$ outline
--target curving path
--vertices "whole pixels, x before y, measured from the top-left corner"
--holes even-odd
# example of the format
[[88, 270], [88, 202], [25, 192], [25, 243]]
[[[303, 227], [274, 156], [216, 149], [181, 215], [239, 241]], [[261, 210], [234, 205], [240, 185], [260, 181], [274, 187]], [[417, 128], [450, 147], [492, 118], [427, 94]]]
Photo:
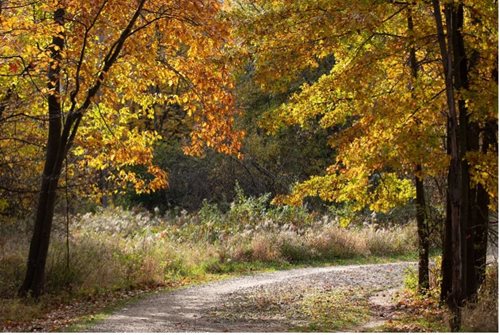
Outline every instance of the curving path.
[[291, 304], [310, 292], [326, 292], [343, 288], [354, 293], [358, 291], [381, 292], [399, 287], [403, 284], [404, 270], [415, 263], [401, 262], [385, 264], [339, 266], [299, 269], [260, 274], [231, 279], [155, 295], [129, 305], [117, 311], [108, 318], [92, 326], [88, 331], [93, 332], [284, 332], [307, 322], [301, 316], [287, 314], [287, 304]]

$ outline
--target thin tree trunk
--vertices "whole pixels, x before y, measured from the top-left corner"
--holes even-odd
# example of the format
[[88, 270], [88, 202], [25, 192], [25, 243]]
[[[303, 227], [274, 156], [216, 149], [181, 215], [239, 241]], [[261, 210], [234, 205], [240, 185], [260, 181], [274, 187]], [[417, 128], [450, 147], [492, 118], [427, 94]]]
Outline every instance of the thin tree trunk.
[[[450, 297], [452, 286], [452, 275], [453, 253], [451, 239], [452, 230], [451, 219], [451, 203], [449, 191], [447, 191], [446, 198], [446, 213], [444, 223], [444, 229], [442, 237], [442, 252], [441, 273], [442, 277], [440, 297], [441, 301], [447, 302]], [[450, 181], [451, 176], [448, 172], [448, 186], [451, 182]]]
[[[480, 185], [472, 186], [467, 185], [469, 188], [468, 196], [469, 200], [468, 207], [468, 220], [465, 224], [466, 238], [466, 245], [467, 249], [466, 256], [466, 277], [465, 296], [467, 300], [474, 299], [475, 296], [480, 284], [477, 280], [476, 267], [476, 258], [481, 249], [476, 246], [481, 228], [481, 214], [478, 205]], [[479, 125], [475, 122], [470, 124], [468, 131], [468, 140], [467, 147], [468, 150], [478, 152], [479, 150]]]
[[[477, 291], [484, 280], [485, 276], [487, 251], [488, 237], [489, 213], [488, 207], [490, 202], [489, 195], [483, 185], [477, 184], [475, 190], [475, 195], [474, 208], [470, 208], [475, 214], [476, 218], [474, 226], [472, 227], [471, 248], [470, 266], [474, 268], [474, 278], [470, 280], [475, 284], [471, 285], [469, 294], [471, 299], [475, 299]], [[497, 122], [493, 121], [488, 121], [485, 125], [482, 135], [481, 151], [486, 154], [488, 150], [493, 150], [498, 151], [496, 147], [497, 143], [496, 128], [497, 130]]]
[[[53, 37], [51, 49], [51, 60], [48, 71], [48, 86], [49, 92], [48, 100], [49, 130], [45, 162], [35, 221], [33, 236], [31, 241], [26, 274], [24, 281], [19, 291], [20, 296], [25, 296], [30, 295], [36, 298], [41, 294], [43, 286], [45, 267], [49, 244], [58, 182], [60, 171], [57, 170], [57, 166], [58, 152], [61, 145], [62, 113], [60, 101], [60, 75], [61, 69], [60, 64], [61, 58], [61, 52], [64, 46], [64, 38], [59, 33]], [[64, 9], [60, 8], [54, 12], [54, 20], [58, 25], [63, 26], [65, 13]]]
[[425, 213], [426, 207], [424, 185], [423, 181], [419, 175], [422, 170], [421, 164], [418, 164], [416, 168], [415, 185], [416, 183], [416, 209], [417, 229], [419, 244], [418, 280], [418, 291], [423, 294], [429, 290], [429, 232]]
[[[420, 163], [417, 163], [415, 169], [416, 202], [416, 213], [417, 229], [419, 245], [418, 281], [418, 291], [421, 293], [425, 293], [429, 288], [429, 232], [426, 219], [426, 207], [424, 183], [422, 175], [422, 167]], [[414, 25], [411, 11], [411, 7], [409, 7], [407, 13], [407, 26], [410, 39], [412, 40], [409, 54], [410, 58], [410, 67], [413, 81], [418, 80], [418, 66], [415, 47], [414, 44]], [[411, 88], [412, 92], [414, 89], [414, 85], [412, 82]], [[421, 122], [417, 119], [417, 125]]]
[[[488, 235], [489, 213], [488, 207], [490, 202], [489, 194], [483, 185], [478, 184], [470, 188], [470, 195], [471, 203], [469, 208], [471, 217], [469, 221], [467, 266], [472, 271], [468, 274], [467, 293], [468, 299], [476, 300], [477, 295], [477, 291], [483, 282], [485, 277], [487, 250]], [[485, 154], [489, 151], [498, 152], [496, 130], [497, 132], [497, 124], [496, 120], [487, 120], [484, 124], [474, 121], [470, 123], [470, 128], [468, 136], [468, 151], [481, 152]], [[468, 63], [461, 67], [464, 77], [465, 87], [468, 88], [468, 80], [467, 73], [477, 65], [480, 58], [480, 54], [477, 50], [473, 50]], [[476, 13], [471, 13], [471, 24], [477, 26], [481, 26], [481, 19], [474, 14]], [[496, 68], [492, 72], [491, 80], [498, 84], [498, 72]], [[464, 57], [466, 54], [464, 48], [460, 49]]]

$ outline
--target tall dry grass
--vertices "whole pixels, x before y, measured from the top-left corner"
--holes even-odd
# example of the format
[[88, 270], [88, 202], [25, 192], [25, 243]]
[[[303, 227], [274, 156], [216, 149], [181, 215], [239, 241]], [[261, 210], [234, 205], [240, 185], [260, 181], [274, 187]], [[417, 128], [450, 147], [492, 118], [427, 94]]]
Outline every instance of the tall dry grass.
[[[73, 217], [70, 226], [70, 263], [68, 268], [63, 219], [56, 219], [47, 265], [46, 278], [46, 288], [49, 293], [65, 291], [86, 294], [100, 291], [145, 285], [163, 285], [172, 280], [185, 277], [202, 276], [208, 272], [221, 272], [231, 264], [239, 262], [267, 262], [284, 263], [342, 259], [355, 257], [400, 255], [414, 251], [416, 246], [415, 229], [410, 225], [385, 229], [367, 227], [346, 229], [339, 227], [335, 218], [319, 218], [300, 209], [282, 207], [268, 209], [260, 198], [250, 198], [235, 202], [227, 213], [220, 212], [216, 207], [207, 205], [198, 213], [190, 214], [183, 212], [176, 216], [166, 215], [155, 215], [144, 211], [109, 208]], [[23, 278], [29, 242], [29, 234], [11, 232], [0, 235], [0, 297], [13, 298]]]
[[498, 265], [496, 262], [494, 265], [487, 267], [485, 281], [479, 290], [476, 302], [469, 303], [462, 309], [462, 324], [464, 330], [472, 332], [498, 332]]

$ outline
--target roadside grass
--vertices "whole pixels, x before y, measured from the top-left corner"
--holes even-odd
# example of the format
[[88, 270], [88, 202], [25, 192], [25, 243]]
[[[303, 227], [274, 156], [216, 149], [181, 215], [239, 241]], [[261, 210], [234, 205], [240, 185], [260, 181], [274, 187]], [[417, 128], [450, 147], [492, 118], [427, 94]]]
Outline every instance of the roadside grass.
[[469, 332], [491, 332], [498, 333], [498, 265], [496, 263], [487, 267], [485, 281], [479, 291], [477, 302], [473, 302], [466, 305], [462, 310], [463, 330]]

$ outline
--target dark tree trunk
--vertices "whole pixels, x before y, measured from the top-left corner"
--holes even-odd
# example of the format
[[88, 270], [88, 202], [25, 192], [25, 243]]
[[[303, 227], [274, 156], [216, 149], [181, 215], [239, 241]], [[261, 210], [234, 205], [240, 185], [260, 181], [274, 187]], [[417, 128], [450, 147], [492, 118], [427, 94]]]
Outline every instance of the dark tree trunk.
[[416, 170], [417, 174], [415, 178], [416, 190], [416, 209], [417, 229], [419, 244], [418, 280], [418, 289], [421, 294], [426, 293], [429, 288], [429, 232], [425, 213], [426, 207], [424, 188], [424, 183], [419, 174], [422, 169], [420, 165], [417, 165]]
[[[475, 187], [470, 187], [468, 192], [469, 198], [468, 210], [469, 214], [468, 220], [465, 224], [467, 253], [466, 256], [466, 288], [465, 295], [468, 300], [473, 299], [480, 284], [477, 280], [477, 274], [476, 259], [480, 252], [481, 247], [475, 244], [480, 240], [479, 235], [481, 235], [481, 229], [483, 225], [481, 222], [481, 215], [478, 202], [480, 194], [480, 185], [476, 185]], [[479, 152], [479, 127], [477, 123], [471, 123], [468, 132], [468, 150]]]
[[[23, 283], [19, 291], [20, 296], [25, 296], [30, 295], [38, 299], [43, 287], [45, 267], [49, 244], [58, 182], [62, 166], [62, 162], [58, 163], [58, 155], [61, 145], [62, 113], [60, 99], [60, 75], [61, 69], [60, 64], [61, 58], [61, 52], [64, 46], [64, 37], [59, 34], [53, 37], [52, 44], [50, 48], [51, 54], [51, 60], [48, 71], [48, 86], [49, 92], [48, 101], [49, 131], [47, 144], [45, 164], [43, 172], [33, 235], [30, 246], [26, 275]], [[63, 9], [59, 8], [54, 13], [54, 20], [58, 25], [63, 26], [65, 13]]]
[[441, 8], [439, 0], [432, 0], [439, 44], [445, 77], [448, 112], [448, 142], [451, 161], [449, 166], [448, 183], [448, 195], [447, 199], [449, 207], [449, 218], [450, 226], [449, 235], [451, 246], [451, 293], [447, 295], [447, 302], [453, 315], [450, 325], [452, 331], [460, 330], [461, 320], [460, 307], [464, 301], [465, 282], [464, 277], [465, 267], [464, 256], [465, 252], [464, 237], [464, 225], [467, 215], [467, 210], [464, 206], [468, 198], [468, 187], [464, 190], [464, 180], [468, 180], [468, 176], [464, 176], [463, 162], [464, 154], [463, 146], [464, 142], [464, 124], [459, 123], [462, 119], [457, 110], [454, 81], [456, 74], [457, 67], [455, 54], [457, 45], [461, 37], [459, 33], [463, 23], [460, 19], [461, 4], [445, 3], [445, 11], [447, 34], [446, 36], [442, 21]]
[[[467, 299], [477, 290], [473, 262], [473, 241], [472, 237], [477, 218], [475, 211], [475, 190], [470, 187], [471, 182], [468, 162], [465, 158], [468, 150], [478, 151], [478, 140], [479, 133], [476, 125], [471, 124], [469, 118], [468, 111], [465, 100], [459, 96], [458, 100], [459, 122], [459, 148], [461, 160], [460, 168], [461, 170], [461, 184], [462, 195], [460, 199], [461, 214], [460, 219], [462, 238], [461, 244], [463, 245], [461, 257], [463, 261], [463, 269], [462, 300]], [[464, 21], [464, 12], [462, 4], [450, 4], [448, 11], [449, 22], [447, 22], [448, 30], [452, 32], [450, 38], [452, 45], [453, 56], [454, 76], [454, 84], [456, 92], [469, 89], [468, 78], [468, 62], [462, 32]]]
[[[444, 224], [444, 228], [442, 238], [442, 256], [441, 273], [442, 277], [440, 297], [441, 301], [447, 302], [451, 293], [452, 283], [452, 263], [453, 253], [451, 239], [452, 226], [451, 225], [451, 206], [450, 195], [447, 191], [446, 200], [446, 214]], [[450, 176], [448, 173], [448, 186], [450, 183]]]
[[[453, 331], [460, 330], [460, 308], [466, 300], [474, 299], [478, 289], [483, 279], [486, 261], [489, 196], [483, 186], [478, 184], [472, 186], [466, 152], [486, 152], [491, 144], [484, 133], [482, 146], [480, 126], [478, 122], [470, 120], [466, 102], [461, 95], [454, 96], [462, 91], [469, 89], [469, 80], [468, 75], [470, 70], [462, 32], [464, 23], [464, 5], [460, 2], [446, 2], [445, 8], [447, 36], [445, 40], [441, 19], [439, 0], [433, 0], [434, 10], [445, 76], [449, 114], [448, 143], [451, 160], [448, 179], [448, 198], [446, 228], [444, 242], [443, 267], [443, 281], [441, 297], [446, 299], [453, 314], [451, 325]], [[471, 68], [478, 57], [473, 51]]]
[[[470, 210], [474, 218], [470, 227], [470, 239], [469, 244], [470, 252], [468, 256], [468, 266], [473, 270], [470, 272], [467, 290], [468, 298], [475, 300], [477, 291], [483, 282], [485, 277], [487, 250], [488, 238], [489, 210], [488, 208], [490, 200], [487, 192], [483, 185], [477, 184], [471, 191], [471, 196], [475, 197], [471, 204]], [[478, 125], [474, 125], [477, 132], [477, 142], [474, 143], [478, 151], [485, 153], [489, 150], [494, 150], [496, 153], [497, 138], [496, 134], [497, 124], [495, 121], [488, 121], [485, 125], [481, 138], [479, 130]]]
[[[415, 168], [416, 203], [416, 213], [417, 229], [419, 245], [418, 281], [418, 291], [421, 293], [425, 293], [429, 288], [429, 231], [426, 218], [426, 207], [424, 183], [422, 175], [422, 168], [421, 164], [417, 164]], [[415, 82], [418, 78], [418, 66], [416, 54], [416, 50], [414, 44], [414, 25], [411, 10], [409, 6], [407, 14], [407, 25], [409, 37], [411, 40], [411, 45], [409, 53], [409, 60], [412, 78]], [[413, 83], [411, 88], [412, 92], [414, 90]], [[417, 125], [421, 123], [417, 118]]]
[[[464, 194], [462, 199], [463, 203], [463, 208], [467, 210], [467, 216], [462, 216], [462, 223], [465, 234], [465, 275], [464, 298], [468, 300], [475, 299], [478, 290], [483, 280], [486, 263], [487, 241], [488, 213], [489, 195], [481, 184], [471, 185], [469, 165], [465, 158], [462, 163], [463, 183]], [[455, 78], [455, 89], [460, 90], [469, 90], [469, 85], [468, 73], [475, 64], [475, 59], [479, 57], [476, 52], [472, 52], [472, 61], [469, 65], [462, 32], [464, 18], [463, 5], [458, 5], [456, 9], [456, 14], [454, 19], [456, 32], [454, 42], [454, 61], [456, 65]], [[466, 152], [486, 152], [490, 144], [485, 132], [483, 135], [483, 144], [481, 148], [481, 137], [480, 125], [477, 121], [471, 122], [465, 100], [459, 98], [460, 125], [463, 136], [461, 143], [461, 148], [464, 158]]]
[[[471, 217], [468, 229], [468, 249], [467, 266], [470, 271], [468, 274], [467, 291], [467, 295], [468, 299], [476, 300], [477, 291], [484, 280], [485, 276], [487, 251], [488, 237], [489, 213], [488, 207], [490, 202], [489, 195], [484, 186], [480, 184], [471, 186], [470, 195], [471, 203], [469, 208]], [[489, 151], [498, 153], [497, 128], [497, 120], [487, 120], [482, 124], [476, 121], [471, 123], [468, 138], [468, 150], [485, 154]], [[481, 56], [477, 50], [473, 50], [471, 54], [468, 66], [462, 71], [472, 71], [477, 64]], [[474, 14], [476, 13], [471, 13], [471, 24], [477, 26], [482, 24], [481, 19]], [[498, 71], [496, 67], [492, 72], [491, 79], [498, 85]], [[468, 89], [468, 79], [465, 75], [465, 82]], [[461, 51], [465, 56], [465, 49]]]

